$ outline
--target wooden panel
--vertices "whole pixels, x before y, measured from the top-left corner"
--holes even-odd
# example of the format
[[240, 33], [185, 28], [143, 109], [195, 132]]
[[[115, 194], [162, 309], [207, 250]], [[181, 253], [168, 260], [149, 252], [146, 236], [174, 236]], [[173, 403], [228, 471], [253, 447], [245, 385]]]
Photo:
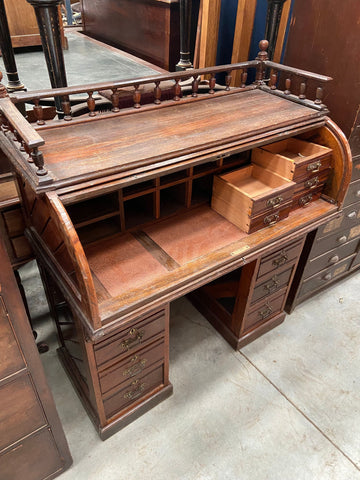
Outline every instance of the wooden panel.
[[251, 297], [251, 304], [261, 300], [286, 286], [290, 278], [292, 272], [293, 266], [287, 269], [278, 273], [273, 274], [270, 278], [256, 286]]
[[10, 323], [2, 296], [0, 296], [0, 379], [8, 376], [25, 367], [25, 362]]
[[201, 36], [200, 41], [199, 64], [199, 68], [212, 66], [216, 64], [216, 60], [219, 26], [220, 16], [221, 0], [202, 0]]
[[285, 300], [286, 291], [282, 290], [281, 292], [278, 292], [270, 297], [265, 301], [261, 301], [254, 305], [244, 319], [242, 326], [242, 333], [246, 332], [250, 329], [254, 328], [258, 325], [269, 320], [281, 312], [284, 300]]
[[47, 423], [42, 409], [33, 386], [28, 375], [24, 374], [0, 388], [0, 450], [34, 431]]
[[4, 212], [3, 215], [8, 232], [10, 236], [15, 236], [23, 234], [25, 226], [21, 210], [20, 208], [16, 208], [16, 209], [9, 210]]
[[353, 203], [358, 202], [360, 201], [360, 178], [359, 180], [352, 182], [350, 186], [349, 187], [347, 194], [345, 198], [345, 205], [349, 205]]
[[41, 41], [35, 14], [33, 7], [25, 0], [4, 0], [13, 48], [24, 46], [41, 45]]
[[64, 461], [57, 448], [51, 432], [46, 429], [29, 438], [18, 444], [4, 454], [0, 456], [0, 462], [1, 480], [34, 480], [45, 479], [52, 475], [52, 479], [56, 474], [60, 474], [64, 467]]

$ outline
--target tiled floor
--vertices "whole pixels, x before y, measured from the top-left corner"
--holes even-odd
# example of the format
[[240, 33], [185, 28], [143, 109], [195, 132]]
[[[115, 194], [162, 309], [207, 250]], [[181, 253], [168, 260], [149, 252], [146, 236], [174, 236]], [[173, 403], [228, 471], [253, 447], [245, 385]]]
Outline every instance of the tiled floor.
[[296, 308], [283, 324], [238, 352], [234, 351], [185, 298], [177, 301], [171, 305], [170, 353], [170, 378], [174, 387], [174, 395], [104, 442], [100, 440], [57, 359], [55, 330], [48, 318], [45, 299], [39, 296], [39, 281], [29, 266], [22, 270], [25, 288], [30, 297], [30, 307], [37, 320], [39, 339], [50, 343], [52, 349], [41, 357], [74, 460], [73, 466], [60, 477], [66, 480], [120, 480], [124, 479], [209, 480], [291, 480], [360, 480], [360, 372], [359, 333], [360, 322], [358, 292], [360, 287], [360, 274], [354, 275]]

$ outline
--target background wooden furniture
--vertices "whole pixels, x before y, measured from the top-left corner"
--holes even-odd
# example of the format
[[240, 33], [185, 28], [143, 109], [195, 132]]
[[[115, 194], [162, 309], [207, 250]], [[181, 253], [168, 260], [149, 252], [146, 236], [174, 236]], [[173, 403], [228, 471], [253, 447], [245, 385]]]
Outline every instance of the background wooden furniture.
[[42, 366], [13, 272], [3, 244], [0, 238], [0, 255], [2, 263], [0, 274], [0, 397], [1, 404], [0, 423], [0, 476], [2, 480], [38, 480], [54, 478], [71, 466], [72, 460], [52, 396], [47, 384]]
[[[330, 78], [276, 64], [267, 60], [266, 42], [262, 41], [256, 60], [234, 65], [191, 71], [192, 87], [181, 96], [180, 82], [189, 76], [189, 72], [180, 72], [122, 82], [106, 83], [29, 93], [21, 92], [0, 98], [2, 117], [1, 146], [16, 170], [27, 221], [26, 233], [35, 250], [46, 286], [49, 302], [57, 322], [63, 362], [102, 438], [107, 437], [171, 394], [172, 386], [169, 380], [169, 302], [237, 270], [240, 277], [235, 285], [237, 307], [232, 314], [211, 321], [235, 348], [255, 338], [284, 319], [283, 305], [304, 235], [336, 216], [341, 205], [350, 179], [350, 156], [348, 144], [337, 126], [327, 118], [327, 111], [321, 102], [321, 87], [317, 87], [315, 100], [303, 99], [304, 85], [298, 95], [276, 89], [276, 73], [266, 82], [263, 74], [267, 68], [325, 84]], [[272, 201], [264, 206], [275, 215], [271, 225], [249, 235], [210, 208], [213, 176], [249, 164], [252, 149], [283, 139], [300, 135], [309, 131], [333, 151], [332, 171], [321, 197], [281, 221], [276, 209], [282, 200]], [[55, 95], [61, 97], [64, 119], [44, 122], [39, 100]], [[88, 111], [84, 118], [72, 118], [69, 106], [69, 96], [86, 92]], [[96, 114], [93, 92], [110, 88], [112, 111]], [[34, 101], [35, 129], [22, 118], [14, 104], [30, 100]], [[119, 109], [119, 90], [132, 87], [132, 106]], [[153, 103], [142, 104], [141, 87], [145, 85], [153, 86]], [[227, 89], [216, 91], [215, 75], [225, 69]], [[242, 88], [230, 89], [232, 71], [241, 70]], [[162, 100], [162, 87], [171, 80], [173, 84], [173, 97]], [[206, 94], [199, 94], [199, 77], [208, 75]], [[248, 69], [255, 70], [256, 83], [245, 85]], [[274, 261], [280, 267], [278, 280], [272, 266]]]
[[179, 7], [178, 0], [103, 0], [95, 2], [91, 0], [82, 0], [82, 17], [84, 33], [137, 56], [167, 70], [173, 71], [179, 59]]

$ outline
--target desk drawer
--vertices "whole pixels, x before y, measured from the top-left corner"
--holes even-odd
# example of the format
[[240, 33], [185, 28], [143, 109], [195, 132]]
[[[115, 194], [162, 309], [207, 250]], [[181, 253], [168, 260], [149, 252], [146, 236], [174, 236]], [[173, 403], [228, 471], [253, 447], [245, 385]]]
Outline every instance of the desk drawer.
[[3, 297], [0, 294], [0, 380], [12, 374], [25, 367], [25, 363], [19, 346], [16, 339], [9, 320], [8, 313], [4, 303]]
[[24, 231], [25, 226], [22, 214], [20, 207], [15, 207], [17, 208], [9, 210], [3, 212], [4, 223], [5, 223], [8, 233], [10, 237], [22, 235]]
[[105, 414], [108, 419], [117, 414], [124, 408], [140, 399], [155, 388], [161, 386], [164, 381], [164, 371], [163, 364], [152, 369], [150, 368], [146, 369], [140, 377], [135, 379], [130, 379], [122, 385], [122, 387], [118, 392], [104, 400], [104, 406]]
[[345, 198], [344, 205], [349, 205], [360, 201], [360, 179], [359, 179], [349, 185], [349, 188]]
[[129, 356], [123, 361], [100, 373], [99, 377], [102, 393], [105, 394], [114, 388], [131, 378], [135, 379], [142, 375], [143, 371], [159, 361], [164, 362], [165, 351], [164, 350], [165, 346], [163, 340], [158, 341], [147, 348], [144, 348]]
[[283, 305], [285, 298], [287, 289], [283, 288], [281, 291], [271, 296], [265, 301], [259, 301], [252, 307], [247, 315], [244, 319], [242, 330], [242, 334], [257, 325], [270, 319], [282, 311]]
[[256, 286], [255, 286], [251, 300], [251, 305], [260, 300], [280, 290], [288, 284], [293, 269], [292, 265], [291, 267], [279, 273], [274, 273], [274, 275], [263, 282]]
[[292, 209], [300, 208], [305, 207], [310, 204], [310, 203], [319, 199], [321, 195], [322, 189], [323, 191], [323, 185], [312, 191], [302, 191], [298, 194], [294, 196], [292, 204]]
[[293, 243], [289, 244], [278, 250], [270, 254], [263, 257], [261, 261], [257, 277], [259, 279], [270, 272], [275, 272], [284, 265], [289, 265], [295, 263], [302, 250], [303, 238], [299, 239], [301, 240], [297, 240]]
[[336, 232], [346, 230], [360, 224], [360, 201], [359, 203], [347, 207], [334, 219], [325, 224], [318, 229], [316, 239], [322, 238], [328, 235], [330, 235]]
[[0, 464], [1, 480], [37, 480], [42, 479], [53, 478], [54, 471], [60, 474], [65, 462], [61, 457], [51, 433], [48, 429], [44, 429], [19, 443], [5, 453], [0, 456]]
[[326, 169], [322, 171], [308, 176], [303, 179], [299, 180], [299, 181], [296, 185], [294, 195], [295, 197], [301, 193], [305, 194], [310, 193], [319, 189], [322, 189], [330, 173], [331, 169]]
[[304, 272], [305, 278], [309, 277], [326, 268], [339, 263], [343, 259], [356, 252], [359, 241], [360, 240], [356, 239], [342, 246], [324, 253], [321, 255], [312, 259], [308, 262]]
[[141, 345], [146, 344], [154, 339], [158, 335], [163, 333], [165, 328], [166, 314], [165, 309], [136, 323], [131, 322], [131, 326], [124, 328], [118, 333], [95, 345], [94, 349], [96, 362], [99, 367], [104, 366], [104, 364], [110, 362], [114, 363], [125, 357], [128, 353], [137, 348]]
[[299, 294], [299, 298], [315, 292], [331, 282], [336, 278], [341, 276], [348, 271], [353, 260], [355, 255], [346, 258], [337, 264], [330, 267], [310, 277], [304, 281]]
[[314, 258], [318, 256], [335, 248], [341, 247], [346, 244], [349, 240], [350, 230], [341, 230], [330, 236], [318, 239], [315, 239], [310, 255], [310, 259]]

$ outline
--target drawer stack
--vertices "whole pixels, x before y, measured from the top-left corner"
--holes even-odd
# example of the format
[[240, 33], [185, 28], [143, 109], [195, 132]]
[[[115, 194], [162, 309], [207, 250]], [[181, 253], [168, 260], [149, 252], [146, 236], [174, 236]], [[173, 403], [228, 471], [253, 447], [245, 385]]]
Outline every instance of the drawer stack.
[[294, 138], [290, 138], [254, 150], [252, 154], [252, 162], [270, 170], [296, 183], [292, 203], [292, 210], [300, 207], [304, 207], [320, 197], [322, 191], [331, 169], [331, 149], [320, 145]]
[[298, 304], [329, 285], [360, 267], [360, 144], [358, 140], [360, 133], [360, 127], [353, 129], [353, 142], [350, 137], [350, 144], [353, 155], [353, 166], [351, 182], [345, 199], [342, 212], [333, 220], [326, 223], [308, 236], [295, 278], [286, 305], [286, 311], [290, 313]]
[[168, 383], [168, 335], [169, 311], [168, 307], [150, 316], [131, 323], [131, 327], [124, 326], [112, 335], [94, 345], [94, 354], [103, 405], [106, 419], [109, 420], [123, 413], [125, 409], [133, 409], [138, 404]]
[[190, 299], [194, 304], [237, 350], [283, 321], [285, 317], [284, 306], [286, 298], [304, 242], [304, 238], [300, 238], [285, 245], [281, 248], [267, 254], [243, 267], [239, 270], [217, 280], [191, 294]]

